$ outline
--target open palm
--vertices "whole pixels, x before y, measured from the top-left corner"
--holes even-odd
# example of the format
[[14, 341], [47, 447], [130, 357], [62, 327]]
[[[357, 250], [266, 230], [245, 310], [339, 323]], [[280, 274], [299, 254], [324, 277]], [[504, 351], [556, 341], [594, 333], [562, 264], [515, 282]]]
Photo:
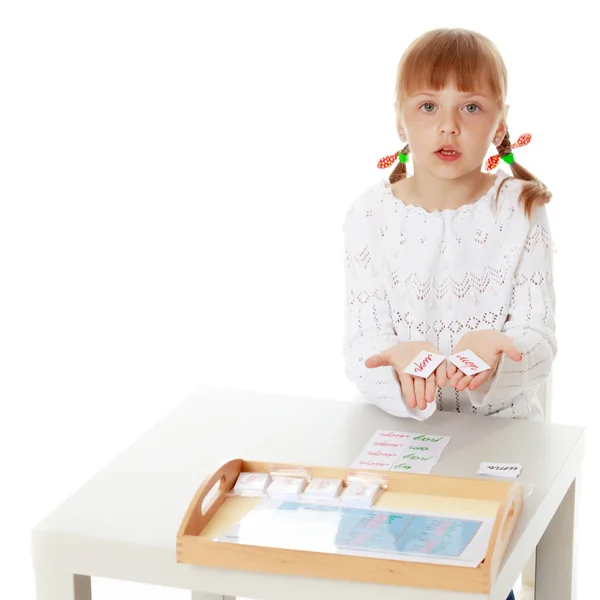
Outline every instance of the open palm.
[[450, 386], [461, 392], [466, 389], [475, 390], [491, 378], [495, 372], [497, 368], [503, 353], [507, 355], [510, 359], [518, 362], [522, 359], [522, 355], [508, 336], [500, 331], [496, 330], [481, 330], [469, 332], [463, 336], [453, 350], [453, 354], [469, 349], [486, 362], [491, 368], [475, 375], [468, 375], [448, 361], [447, 376]]
[[418, 406], [420, 410], [425, 410], [428, 403], [434, 402], [436, 387], [442, 388], [446, 383], [446, 361], [443, 361], [429, 377], [425, 379], [405, 373], [404, 370], [419, 353], [423, 351], [439, 354], [439, 350], [429, 342], [423, 341], [412, 341], [397, 344], [381, 352], [366, 359], [365, 364], [366, 368], [376, 368], [384, 366], [389, 366], [393, 367], [406, 403], [409, 408], [414, 408]]

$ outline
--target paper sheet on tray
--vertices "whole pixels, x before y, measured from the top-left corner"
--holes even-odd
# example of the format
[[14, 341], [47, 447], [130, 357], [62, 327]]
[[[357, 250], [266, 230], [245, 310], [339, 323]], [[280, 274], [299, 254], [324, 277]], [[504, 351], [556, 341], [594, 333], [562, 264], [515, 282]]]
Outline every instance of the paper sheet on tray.
[[351, 555], [456, 566], [477, 567], [485, 557], [495, 519], [487, 517], [469, 517], [445, 514], [410, 511], [406, 512], [378, 507], [368, 508], [350, 508], [267, 499], [260, 502], [241, 519], [234, 527], [214, 539], [214, 541], [309, 551]]

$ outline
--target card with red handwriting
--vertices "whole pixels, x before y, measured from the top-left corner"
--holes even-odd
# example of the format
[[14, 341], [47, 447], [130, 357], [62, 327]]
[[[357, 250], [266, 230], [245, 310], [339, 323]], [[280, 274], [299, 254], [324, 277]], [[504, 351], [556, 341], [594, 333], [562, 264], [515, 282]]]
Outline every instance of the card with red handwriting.
[[243, 472], [237, 478], [233, 491], [234, 493], [247, 494], [263, 494], [272, 481], [269, 475], [265, 473]]
[[404, 372], [419, 377], [426, 378], [445, 360], [445, 356], [431, 352], [423, 351], [413, 359], [413, 360], [404, 370]]
[[343, 483], [341, 479], [321, 478], [313, 478], [303, 492], [303, 497], [326, 498], [336, 498], [341, 490]]
[[448, 357], [448, 360], [457, 367], [464, 373], [467, 375], [474, 375], [480, 372], [490, 369], [491, 367], [471, 350], [465, 350]]
[[396, 455], [405, 450], [412, 440], [413, 434], [407, 432], [388, 430], [376, 430], [376, 431], [368, 442], [365, 447], [365, 451], [370, 450], [386, 452], [390, 455]]
[[351, 464], [351, 468], [375, 470], [382, 470], [386, 471], [397, 462], [400, 455], [387, 452], [381, 452], [370, 450], [366, 450]]
[[355, 507], [359, 508], [364, 507], [370, 507], [378, 497], [382, 490], [379, 484], [372, 482], [366, 482], [354, 481], [349, 483], [341, 495], [340, 498], [341, 505], [347, 507]]
[[271, 483], [267, 489], [267, 493], [271, 498], [288, 499], [298, 499], [299, 495], [304, 489], [306, 485], [306, 480], [302, 478], [281, 476], [279, 477], [274, 477]]

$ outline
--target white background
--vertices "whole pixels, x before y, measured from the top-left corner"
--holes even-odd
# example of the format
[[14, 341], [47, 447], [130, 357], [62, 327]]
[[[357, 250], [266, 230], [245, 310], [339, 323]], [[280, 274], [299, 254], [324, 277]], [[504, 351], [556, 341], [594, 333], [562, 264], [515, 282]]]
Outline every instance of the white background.
[[[426, 30], [444, 25], [477, 29], [497, 42], [509, 69], [509, 127], [514, 139], [525, 131], [533, 133], [533, 143], [518, 151], [518, 160], [543, 180], [555, 194], [549, 208], [555, 243], [559, 354], [555, 363], [553, 421], [588, 425], [579, 553], [580, 599], [596, 597], [596, 493], [594, 460], [598, 458], [597, 368], [593, 356], [599, 334], [597, 284], [598, 194], [595, 186], [598, 114], [592, 79], [597, 70], [596, 32], [582, 2], [561, 3], [556, 11], [543, 3], [411, 2], [211, 2], [143, 1], [64, 2], [5, 2], [0, 13], [0, 388], [1, 512], [0, 597], [34, 598], [29, 549], [30, 529], [62, 500], [201, 384], [346, 399], [357, 393], [344, 376], [341, 349], [343, 318], [343, 216], [355, 197], [385, 173], [375, 168], [378, 159], [399, 149], [392, 106], [396, 65], [407, 43]], [[188, 598], [186, 592], [108, 581], [94, 581], [95, 600]]]

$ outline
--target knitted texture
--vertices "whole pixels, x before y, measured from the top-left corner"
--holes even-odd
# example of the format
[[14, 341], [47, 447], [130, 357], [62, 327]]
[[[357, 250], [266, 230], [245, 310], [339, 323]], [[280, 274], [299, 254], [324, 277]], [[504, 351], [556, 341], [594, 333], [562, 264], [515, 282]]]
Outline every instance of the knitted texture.
[[[555, 332], [555, 298], [552, 274], [553, 248], [545, 205], [535, 208], [529, 222], [518, 200], [523, 181], [511, 179], [503, 184], [496, 204], [497, 187], [509, 174], [499, 168], [493, 187], [476, 202], [453, 209], [429, 212], [422, 208], [405, 204], [394, 196], [386, 178], [366, 189], [350, 206], [344, 220], [346, 310], [343, 348], [346, 374], [364, 398], [390, 414], [424, 420], [436, 410], [466, 412], [504, 417], [542, 419], [541, 408], [536, 396], [539, 385], [549, 376], [557, 348]], [[483, 329], [497, 329], [509, 336], [524, 356], [518, 364], [503, 355], [495, 375], [477, 390], [459, 392], [448, 386], [437, 390], [437, 399], [423, 411], [406, 407], [393, 367], [365, 368], [364, 361], [370, 356], [400, 342], [420, 340], [432, 342], [443, 355], [449, 355], [464, 333]]]

